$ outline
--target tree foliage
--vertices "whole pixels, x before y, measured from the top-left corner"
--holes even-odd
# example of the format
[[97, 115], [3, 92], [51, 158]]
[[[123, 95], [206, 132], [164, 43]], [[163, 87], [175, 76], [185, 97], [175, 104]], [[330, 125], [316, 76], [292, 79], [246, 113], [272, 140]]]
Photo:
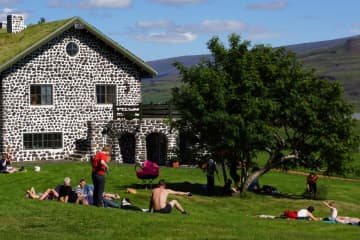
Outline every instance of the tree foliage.
[[38, 22], [38, 24], [44, 24], [46, 21], [47, 20], [43, 17], [41, 17]]
[[234, 34], [229, 37], [228, 47], [224, 46], [217, 37], [212, 38], [207, 44], [212, 56], [212, 60], [203, 60], [196, 65], [190, 67], [186, 67], [180, 63], [175, 63], [182, 76], [182, 86], [173, 89], [172, 100], [182, 114], [182, 118], [175, 122], [176, 127], [185, 132], [192, 133], [194, 146], [203, 152], [205, 150], [219, 162], [240, 160], [244, 168], [243, 175], [247, 176], [257, 154], [264, 151], [268, 153], [267, 163], [254, 173], [242, 184], [244, 190], [251, 181], [275, 167], [286, 168], [300, 166], [311, 168], [326, 167], [328, 173], [343, 173], [346, 161], [350, 160], [349, 154], [355, 146], [357, 138], [353, 133], [354, 121], [352, 117], [353, 111], [352, 106], [343, 100], [343, 89], [339, 82], [319, 78], [314, 71], [305, 70], [294, 54], [282, 48], [274, 49], [268, 46], [258, 45], [251, 48], [249, 41], [241, 41], [240, 36]]

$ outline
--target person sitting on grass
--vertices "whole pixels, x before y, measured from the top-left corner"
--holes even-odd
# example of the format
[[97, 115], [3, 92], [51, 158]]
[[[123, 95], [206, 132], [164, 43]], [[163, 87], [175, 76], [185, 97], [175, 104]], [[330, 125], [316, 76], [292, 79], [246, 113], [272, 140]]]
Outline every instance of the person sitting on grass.
[[330, 209], [330, 216], [326, 218], [322, 219], [324, 220], [331, 221], [336, 221], [337, 216], [338, 212], [334, 202], [330, 202], [328, 203], [324, 201], [323, 204]]
[[74, 203], [79, 203], [80, 200], [82, 200], [75, 191], [72, 190], [70, 183], [71, 179], [69, 177], [65, 177], [64, 182], [64, 184], [60, 186], [59, 193], [59, 201], [67, 203], [67, 202]]
[[330, 209], [331, 213], [330, 217], [325, 218], [322, 220], [329, 221], [333, 221], [337, 223], [345, 224], [360, 225], [360, 219], [358, 218], [351, 217], [345, 216], [337, 216], [338, 212], [336, 207], [335, 202], [330, 202], [328, 203], [324, 201], [324, 205], [328, 207]]
[[92, 186], [86, 184], [86, 181], [83, 177], [81, 180], [80, 178], [79, 184], [74, 189], [75, 193], [77, 194], [79, 199], [79, 203], [83, 205], [92, 205], [93, 197], [93, 185], [90, 185]]
[[14, 167], [11, 166], [11, 161], [7, 153], [3, 153], [2, 155], [2, 159], [0, 161], [0, 172], [3, 173], [14, 173], [18, 171], [18, 169]]
[[43, 193], [36, 193], [36, 192], [34, 188], [35, 187], [31, 187], [26, 193], [26, 197], [31, 199], [46, 200], [53, 200], [58, 198], [59, 196], [58, 192], [54, 189], [49, 188]]
[[185, 192], [175, 191], [170, 189], [166, 189], [166, 184], [165, 182], [162, 178], [159, 182], [157, 187], [152, 190], [152, 194], [150, 200], [150, 202], [149, 211], [153, 210], [154, 212], [163, 213], [170, 213], [172, 209], [174, 207], [183, 214], [188, 214], [182, 207], [178, 201], [176, 200], [172, 200], [168, 202], [167, 201], [168, 195], [173, 194], [171, 195], [189, 196], [193, 195], [189, 192]]

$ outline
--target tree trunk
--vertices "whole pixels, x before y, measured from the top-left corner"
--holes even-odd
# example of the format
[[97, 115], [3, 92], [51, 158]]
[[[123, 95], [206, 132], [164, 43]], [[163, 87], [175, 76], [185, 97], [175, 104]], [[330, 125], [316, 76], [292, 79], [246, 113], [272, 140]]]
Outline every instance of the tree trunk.
[[283, 156], [278, 159], [277, 159], [276, 155], [271, 155], [268, 161], [264, 167], [256, 171], [255, 171], [248, 177], [247, 178], [241, 190], [241, 192], [245, 192], [248, 188], [251, 183], [256, 179], [263, 175], [269, 171], [273, 168], [290, 159], [293, 159], [298, 157], [295, 155], [291, 155]]

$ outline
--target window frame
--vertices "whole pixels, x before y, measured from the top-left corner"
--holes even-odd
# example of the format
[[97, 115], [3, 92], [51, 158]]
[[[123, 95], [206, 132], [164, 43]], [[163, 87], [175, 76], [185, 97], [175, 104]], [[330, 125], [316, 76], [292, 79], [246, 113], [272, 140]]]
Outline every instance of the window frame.
[[[101, 105], [106, 105], [113, 104], [115, 101], [116, 103], [117, 95], [117, 86], [114, 84], [96, 84], [95, 87], [95, 98], [96, 104]], [[109, 99], [112, 95], [111, 101], [109, 101]], [[101, 90], [99, 89], [102, 88]], [[109, 92], [110, 90], [110, 94]]]
[[[50, 106], [54, 104], [54, 88], [52, 84], [31, 84], [30, 87], [30, 105], [33, 106]], [[50, 95], [47, 89], [49, 88], [50, 86]], [[39, 89], [35, 89], [35, 87], [39, 87]]]
[[[79, 54], [80, 50], [80, 48], [79, 44], [73, 41], [71, 41], [66, 44], [65, 49], [66, 54], [70, 57], [75, 57]], [[74, 52], [74, 49], [76, 49], [76, 52]], [[76, 48], [72, 47], [75, 46], [76, 46]], [[71, 48], [68, 47], [70, 46]]]
[[[23, 133], [23, 146], [24, 150], [37, 150], [50, 149], [54, 150], [63, 149], [63, 133], [61, 132], [43, 132], [39, 133]], [[59, 136], [59, 139], [55, 138]], [[31, 139], [26, 139], [28, 137]]]

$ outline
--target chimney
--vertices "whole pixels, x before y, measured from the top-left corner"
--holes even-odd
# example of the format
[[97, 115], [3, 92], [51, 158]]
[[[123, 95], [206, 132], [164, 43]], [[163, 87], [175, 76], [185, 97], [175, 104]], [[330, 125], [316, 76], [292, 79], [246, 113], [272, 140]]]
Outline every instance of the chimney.
[[7, 16], [7, 32], [10, 33], [16, 33], [21, 31], [27, 27], [24, 24], [24, 16], [22, 15], [12, 14]]

